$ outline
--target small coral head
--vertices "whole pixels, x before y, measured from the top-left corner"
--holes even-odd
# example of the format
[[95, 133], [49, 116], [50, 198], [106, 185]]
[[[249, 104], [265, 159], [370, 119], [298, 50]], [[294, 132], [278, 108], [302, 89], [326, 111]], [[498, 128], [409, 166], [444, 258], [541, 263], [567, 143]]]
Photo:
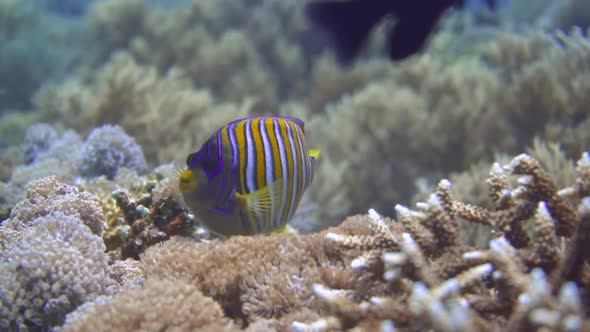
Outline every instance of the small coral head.
[[193, 171], [190, 169], [188, 169], [181, 172], [178, 177], [178, 186], [181, 192], [183, 193], [192, 192], [196, 190], [198, 183]]

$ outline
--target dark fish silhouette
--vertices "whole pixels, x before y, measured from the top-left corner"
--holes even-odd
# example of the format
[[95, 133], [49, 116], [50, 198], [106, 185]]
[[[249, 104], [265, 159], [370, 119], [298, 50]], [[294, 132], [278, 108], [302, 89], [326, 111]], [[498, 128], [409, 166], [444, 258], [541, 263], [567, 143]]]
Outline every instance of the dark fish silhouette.
[[[306, 14], [312, 23], [326, 30], [332, 39], [339, 59], [342, 63], [350, 63], [359, 53], [372, 29], [386, 16], [392, 14], [398, 21], [389, 33], [389, 57], [393, 60], [401, 60], [416, 53], [420, 50], [444, 11], [453, 5], [463, 5], [465, 0], [321, 0], [308, 3], [305, 8]], [[495, 0], [485, 0], [489, 7], [494, 8]]]

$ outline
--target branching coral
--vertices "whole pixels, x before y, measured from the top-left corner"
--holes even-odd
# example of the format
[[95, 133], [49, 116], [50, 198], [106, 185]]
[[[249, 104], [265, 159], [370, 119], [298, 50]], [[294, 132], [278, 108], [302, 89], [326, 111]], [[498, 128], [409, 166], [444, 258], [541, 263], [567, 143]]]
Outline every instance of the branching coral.
[[[401, 206], [396, 207], [402, 229], [373, 212], [369, 212], [374, 233], [372, 237], [328, 233], [327, 238], [345, 248], [362, 248], [366, 253], [353, 261], [351, 267], [372, 272], [375, 277], [382, 276], [392, 287], [389, 291], [364, 301], [352, 300], [340, 292], [318, 285], [313, 291], [329, 308], [330, 315], [314, 322], [296, 322], [292, 326], [299, 330], [324, 330], [350, 328], [363, 325], [365, 320], [391, 321], [398, 327], [406, 327], [411, 329], [431, 327], [447, 331], [470, 329], [494, 330], [501, 326], [514, 331], [541, 327], [560, 330], [584, 330], [590, 326], [583, 307], [588, 305], [579, 294], [588, 292], [588, 255], [579, 239], [588, 237], [586, 207], [587, 199], [578, 200], [586, 194], [580, 191], [590, 180], [586, 171], [588, 155], [584, 154], [578, 165], [577, 185], [564, 191], [572, 197], [566, 199], [559, 194], [552, 179], [540, 166], [538, 162], [527, 155], [518, 156], [504, 168], [497, 164], [492, 169], [489, 180], [490, 194], [496, 205], [495, 211], [456, 201], [450, 194], [450, 182], [443, 180], [427, 203], [419, 203], [417, 212]], [[469, 251], [469, 247], [462, 244], [456, 222], [457, 217], [491, 226], [505, 235], [491, 241], [489, 250]], [[509, 189], [506, 171], [522, 177], [517, 188]], [[565, 253], [557, 249], [559, 237], [568, 239], [569, 245]], [[530, 218], [534, 223], [532, 237], [525, 231], [524, 224]], [[426, 321], [411, 319], [426, 314]], [[579, 213], [573, 208], [572, 203], [579, 205]], [[384, 238], [389, 238], [392, 243], [384, 242]]]

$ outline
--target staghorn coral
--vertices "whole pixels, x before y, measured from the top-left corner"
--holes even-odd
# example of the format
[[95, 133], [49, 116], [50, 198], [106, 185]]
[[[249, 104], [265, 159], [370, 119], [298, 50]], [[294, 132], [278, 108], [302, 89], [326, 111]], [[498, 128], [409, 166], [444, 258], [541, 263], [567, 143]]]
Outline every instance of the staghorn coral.
[[39, 329], [63, 323], [65, 315], [81, 304], [99, 295], [106, 294], [116, 289], [116, 284], [109, 276], [110, 271], [107, 262], [107, 257], [104, 253], [105, 247], [100, 237], [96, 235], [77, 218], [57, 211], [47, 215], [38, 217], [34, 220], [33, 225], [23, 230], [18, 238], [3, 239], [5, 248], [0, 254], [0, 325], [3, 329], [18, 330], [30, 328]]
[[[554, 330], [584, 330], [590, 327], [590, 321], [583, 307], [588, 306], [583, 296], [588, 290], [588, 260], [585, 246], [580, 241], [587, 238], [586, 220], [588, 199], [578, 200], [586, 194], [580, 191], [590, 180], [585, 173], [588, 157], [585, 153], [578, 164], [577, 186], [565, 190], [572, 198], [565, 199], [556, 191], [552, 178], [541, 169], [539, 163], [527, 155], [517, 156], [505, 169], [496, 164], [493, 168], [488, 181], [495, 211], [457, 201], [450, 195], [450, 182], [443, 180], [427, 203], [419, 203], [417, 212], [401, 206], [396, 207], [399, 219], [407, 233], [373, 211], [368, 214], [375, 233], [371, 236], [345, 235], [329, 232], [326, 238], [345, 248], [364, 249], [365, 253], [351, 263], [353, 268], [368, 271], [390, 283], [392, 288], [383, 295], [363, 299], [353, 299], [340, 290], [319, 284], [314, 287], [314, 294], [329, 307], [328, 315], [320, 319], [294, 322], [291, 327], [301, 331], [312, 329], [322, 331], [360, 327], [368, 321], [394, 322], [396, 328], [411, 329], [437, 328], [446, 331], [479, 329], [490, 332], [502, 327], [512, 331], [542, 328]], [[458, 238], [457, 217], [491, 226], [504, 235], [490, 241], [490, 250], [472, 251]], [[516, 189], [509, 189], [505, 170], [517, 175], [525, 175]], [[565, 238], [569, 245], [565, 253], [558, 249], [558, 238]], [[533, 219], [534, 226], [530, 235], [524, 231], [522, 223]], [[572, 203], [579, 205], [580, 213], [574, 213]], [[405, 226], [413, 222], [422, 226]], [[384, 242], [384, 237], [390, 239], [391, 243]], [[420, 316], [426, 320], [415, 320]], [[578, 229], [574, 234], [572, 226]]]

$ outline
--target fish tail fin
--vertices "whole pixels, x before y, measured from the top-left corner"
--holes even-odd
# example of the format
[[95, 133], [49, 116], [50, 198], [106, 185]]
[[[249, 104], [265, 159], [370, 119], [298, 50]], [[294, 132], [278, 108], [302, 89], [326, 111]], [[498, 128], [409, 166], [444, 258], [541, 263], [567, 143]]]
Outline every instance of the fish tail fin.
[[320, 150], [318, 149], [309, 149], [309, 153], [311, 160], [311, 167], [312, 165], [310, 172], [309, 183], [312, 183], [314, 178], [315, 168], [315, 162], [319, 159], [320, 155]]
[[310, 149], [309, 152], [310, 157], [316, 160], [319, 159], [320, 155], [320, 150], [318, 149]]
[[390, 2], [382, 0], [365, 1], [319, 1], [308, 3], [305, 8], [307, 17], [315, 24], [327, 30], [334, 41], [339, 60], [343, 63], [350, 63], [354, 57], [358, 55], [368, 35], [374, 26], [386, 15]]

